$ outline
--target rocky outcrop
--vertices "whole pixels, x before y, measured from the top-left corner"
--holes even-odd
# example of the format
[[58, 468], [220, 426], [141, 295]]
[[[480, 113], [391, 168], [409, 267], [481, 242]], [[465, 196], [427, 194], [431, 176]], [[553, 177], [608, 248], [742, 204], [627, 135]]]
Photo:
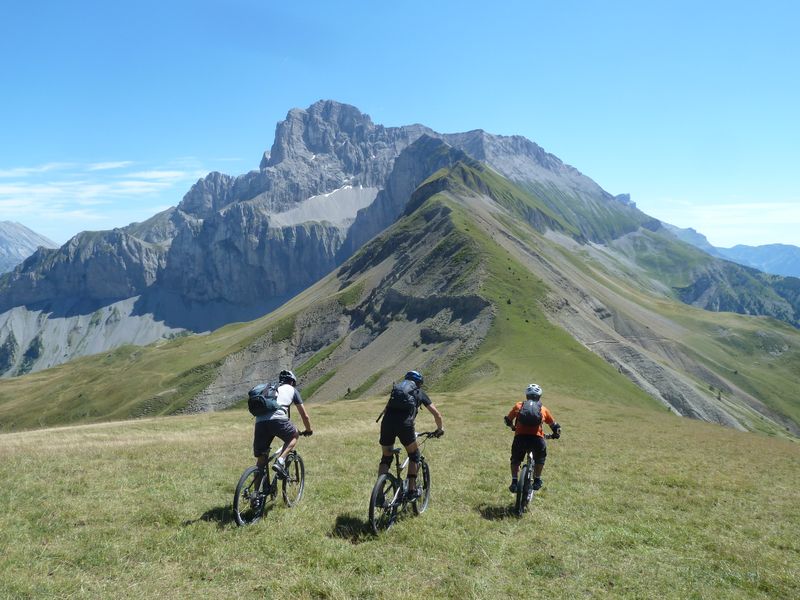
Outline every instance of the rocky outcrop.
[[[252, 383], [267, 380], [286, 365], [297, 365], [304, 399], [323, 397], [354, 397], [382, 392], [402, 373], [396, 373], [398, 357], [434, 379], [459, 359], [475, 350], [487, 334], [494, 316], [492, 305], [478, 293], [484, 276], [474, 242], [454, 229], [449, 210], [431, 206], [413, 215], [412, 234], [404, 227], [392, 228], [369, 242], [337, 271], [326, 278], [328, 291], [334, 285], [341, 290], [341, 294], [315, 293], [308, 298], [322, 298], [316, 302], [302, 304], [298, 311], [286, 317], [244, 349], [229, 356], [218, 369], [215, 381], [189, 403], [188, 412], [219, 410], [240, 401]], [[452, 264], [452, 254], [471, 250], [476, 261], [469, 265], [476, 276], [464, 278], [464, 265]], [[313, 387], [302, 389], [307, 382], [315, 382]]]
[[0, 221], [0, 274], [11, 270], [36, 251], [37, 247], [53, 248], [57, 246], [55, 242], [41, 235], [18, 223], [7, 221]]
[[108, 232], [85, 232], [77, 235], [57, 250], [41, 248], [12, 272], [4, 276], [0, 283], [0, 311], [5, 311], [17, 306], [44, 304], [67, 298], [80, 298], [87, 306], [98, 302], [113, 301], [138, 295], [156, 281], [158, 270], [164, 266], [166, 257], [163, 247], [145, 242], [120, 230], [116, 229]]

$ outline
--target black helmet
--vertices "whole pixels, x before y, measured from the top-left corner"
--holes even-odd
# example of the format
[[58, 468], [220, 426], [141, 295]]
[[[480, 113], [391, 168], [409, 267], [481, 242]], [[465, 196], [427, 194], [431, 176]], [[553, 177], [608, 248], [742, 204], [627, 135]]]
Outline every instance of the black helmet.
[[289, 370], [282, 370], [279, 375], [279, 383], [288, 383], [293, 386], [297, 386], [297, 379], [293, 372]]
[[418, 386], [422, 386], [424, 380], [422, 374], [417, 371], [413, 370], [406, 373], [405, 378], [406, 380], [410, 380], [415, 382]]

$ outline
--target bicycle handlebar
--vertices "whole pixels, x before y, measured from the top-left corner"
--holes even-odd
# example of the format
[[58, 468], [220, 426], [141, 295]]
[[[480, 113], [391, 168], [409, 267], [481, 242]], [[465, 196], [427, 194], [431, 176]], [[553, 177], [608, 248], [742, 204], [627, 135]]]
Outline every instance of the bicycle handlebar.
[[[421, 432], [417, 433], [418, 438], [423, 436], [427, 438], [432, 438], [430, 437], [436, 438], [441, 437], [441, 434], [438, 434], [437, 431], [431, 431], [427, 432]], [[443, 430], [442, 433], [443, 435]]]

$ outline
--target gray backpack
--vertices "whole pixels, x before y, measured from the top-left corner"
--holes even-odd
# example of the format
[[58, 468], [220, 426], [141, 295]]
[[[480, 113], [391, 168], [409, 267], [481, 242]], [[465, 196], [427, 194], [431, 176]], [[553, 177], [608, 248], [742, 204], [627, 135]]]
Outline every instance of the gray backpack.
[[281, 408], [277, 400], [278, 395], [277, 390], [277, 384], [271, 383], [260, 384], [252, 388], [248, 393], [248, 409], [253, 416], [262, 416], [276, 411]]
[[388, 401], [386, 406], [388, 409], [414, 411], [417, 409], [417, 399], [414, 392], [418, 389], [416, 383], [410, 380], [404, 380], [399, 383], [394, 384]]
[[525, 399], [517, 417], [518, 422], [524, 425], [536, 427], [540, 426], [542, 422], [542, 406], [541, 401], [537, 401], [530, 399]]

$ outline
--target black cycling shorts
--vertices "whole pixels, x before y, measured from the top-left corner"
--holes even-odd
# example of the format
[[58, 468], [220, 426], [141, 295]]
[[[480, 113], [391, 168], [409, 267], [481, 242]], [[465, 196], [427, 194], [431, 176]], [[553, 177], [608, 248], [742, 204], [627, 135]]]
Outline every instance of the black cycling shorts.
[[402, 445], [407, 446], [416, 440], [415, 424], [414, 417], [404, 413], [396, 413], [387, 411], [382, 419], [379, 443], [382, 446], [393, 446], [396, 438], [399, 438]]
[[287, 443], [296, 436], [297, 432], [295, 425], [289, 420], [281, 419], [268, 420], [255, 423], [253, 448], [254, 456], [258, 457], [269, 453], [270, 447], [275, 437], [277, 437], [285, 443]]
[[511, 450], [511, 463], [516, 464], [523, 462], [527, 452], [534, 451], [534, 464], [545, 464], [547, 452], [545, 439], [537, 435], [518, 435], [514, 437]]

